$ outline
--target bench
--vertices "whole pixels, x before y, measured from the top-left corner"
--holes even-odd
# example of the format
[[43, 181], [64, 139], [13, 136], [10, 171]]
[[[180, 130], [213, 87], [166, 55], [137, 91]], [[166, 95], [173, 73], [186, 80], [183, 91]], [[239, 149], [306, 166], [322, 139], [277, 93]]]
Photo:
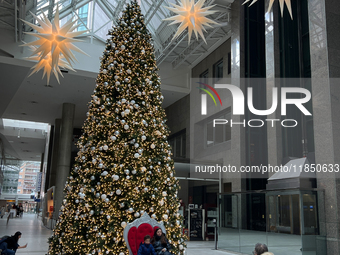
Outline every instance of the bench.
[[144, 213], [141, 217], [132, 222], [127, 224], [124, 230], [123, 236], [126, 243], [129, 251], [129, 255], [137, 255], [140, 243], [144, 241], [144, 237], [149, 234], [152, 239], [154, 232], [157, 228], [161, 228], [163, 233], [167, 233], [166, 232], [163, 222], [158, 222], [154, 219], [150, 218], [150, 216], [146, 213]]

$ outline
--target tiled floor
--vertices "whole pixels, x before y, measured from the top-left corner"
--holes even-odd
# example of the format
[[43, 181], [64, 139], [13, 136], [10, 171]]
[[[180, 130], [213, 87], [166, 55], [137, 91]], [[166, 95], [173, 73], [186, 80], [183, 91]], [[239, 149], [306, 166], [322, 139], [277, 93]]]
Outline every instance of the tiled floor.
[[[268, 245], [269, 251], [274, 253], [276, 255], [284, 254], [297, 255], [315, 255], [318, 253], [314, 250], [319, 236], [311, 235], [303, 235], [305, 236], [280, 233], [267, 232], [246, 230], [235, 229], [229, 228], [221, 228], [218, 245], [219, 249], [224, 249], [224, 250], [240, 252], [243, 254], [251, 254], [254, 249], [255, 243], [264, 243]], [[302, 247], [305, 249], [302, 252]]]
[[[47, 239], [52, 235], [52, 231], [43, 226], [40, 219], [37, 218], [36, 215], [30, 214], [26, 214], [22, 218], [18, 218], [10, 219], [8, 225], [6, 225], [6, 219], [0, 219], [0, 237], [7, 235], [14, 235], [15, 232], [18, 231], [22, 232], [22, 237], [19, 241], [19, 245], [24, 245], [28, 243], [27, 249], [19, 249], [16, 254], [25, 255], [46, 255], [48, 248]], [[214, 246], [214, 242], [188, 242], [186, 255], [219, 255], [217, 254], [226, 255], [233, 255], [236, 253], [230, 253], [223, 251], [219, 251], [213, 250]]]
[[27, 248], [23, 249], [18, 249], [16, 254], [27, 255], [46, 255], [48, 248], [47, 239], [52, 235], [52, 231], [46, 228], [41, 224], [41, 220], [37, 219], [36, 215], [31, 214], [27, 214], [20, 218], [14, 218], [9, 220], [8, 225], [6, 225], [7, 219], [0, 219], [0, 237], [7, 235], [14, 235], [15, 232], [18, 231], [22, 232], [22, 238], [19, 240], [19, 244], [22, 246], [28, 243]]
[[200, 242], [196, 241], [191, 241], [193, 242], [188, 242], [187, 245], [186, 255], [231, 255], [237, 255], [241, 253], [232, 253], [221, 250], [214, 250], [214, 242], [212, 241], [204, 241]]
[[[227, 229], [221, 229], [221, 233], [219, 243], [219, 248], [230, 251], [214, 250], [214, 241], [202, 242], [188, 242], [187, 245], [186, 255], [228, 255], [241, 254], [229, 252], [232, 250], [236, 252], [240, 252], [239, 244], [242, 243], [242, 254], [251, 254], [255, 243], [260, 242], [269, 244], [270, 250], [276, 255], [284, 254], [301, 255], [315, 255], [315, 252], [301, 252], [301, 237], [292, 235], [278, 234], [274, 234], [251, 231]], [[18, 255], [46, 255], [48, 248], [47, 239], [52, 235], [52, 231], [43, 226], [40, 219], [37, 218], [36, 215], [31, 214], [27, 214], [20, 218], [10, 219], [8, 225], [6, 223], [6, 219], [0, 219], [0, 237], [6, 235], [12, 235], [17, 231], [22, 232], [22, 237], [19, 242], [20, 246], [28, 243], [27, 249], [19, 249], [17, 252]]]

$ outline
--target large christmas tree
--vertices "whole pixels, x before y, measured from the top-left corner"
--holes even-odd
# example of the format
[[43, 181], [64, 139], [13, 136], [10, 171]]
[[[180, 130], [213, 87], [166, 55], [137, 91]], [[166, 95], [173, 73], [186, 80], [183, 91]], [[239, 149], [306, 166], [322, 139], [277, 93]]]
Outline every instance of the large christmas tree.
[[179, 202], [177, 194], [179, 188], [178, 181], [175, 176], [170, 146], [167, 141], [169, 132], [165, 122], [165, 114], [162, 104], [163, 97], [160, 91], [160, 79], [158, 75], [151, 35], [146, 28], [139, 5], [134, 0], [127, 8], [118, 22], [118, 26], [109, 31], [110, 39], [108, 39], [101, 63], [100, 71], [83, 128], [84, 133], [78, 141], [79, 152], [74, 166], [65, 188], [65, 195], [60, 216], [50, 241], [49, 254], [105, 254], [128, 255], [128, 249], [123, 237], [124, 226], [146, 213], [158, 221], [163, 221], [167, 231], [167, 236], [174, 249], [174, 254], [183, 254], [184, 242], [181, 229], [182, 219], [178, 212]]

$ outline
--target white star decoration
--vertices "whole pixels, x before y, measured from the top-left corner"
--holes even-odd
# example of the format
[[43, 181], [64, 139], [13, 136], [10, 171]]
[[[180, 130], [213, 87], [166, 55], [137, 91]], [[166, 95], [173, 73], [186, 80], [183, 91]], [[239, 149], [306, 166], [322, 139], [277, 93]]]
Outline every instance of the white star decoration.
[[[287, 7], [291, 17], [291, 19], [293, 19], [292, 12], [291, 4], [291, 0], [279, 0], [280, 4], [281, 14], [281, 16], [283, 16], [284, 6], [285, 3]], [[267, 13], [268, 11], [269, 13], [271, 9], [275, 0], [270, 0], [269, 6], [268, 9]], [[258, 1], [257, 0], [253, 0], [249, 6], [253, 5], [253, 4]], [[247, 0], [242, 4], [244, 4], [251, 1], [252, 0]]]
[[[76, 71], [64, 60], [64, 56], [62, 54], [59, 58], [58, 63], [55, 68], [52, 68], [52, 59], [50, 51], [42, 60], [38, 54], [26, 58], [26, 59], [35, 61], [39, 62], [31, 68], [34, 69], [28, 77], [44, 68], [43, 77], [42, 77], [43, 79], [46, 74], [47, 78], [47, 84], [49, 84], [50, 77], [51, 71], [54, 74], [59, 84], [59, 80], [58, 73], [63, 77], [63, 76], [60, 70], [60, 67], [66, 69], [70, 69], [68, 70]], [[32, 51], [33, 52], [37, 51], [38, 47], [32, 45], [28, 45]]]
[[[39, 62], [31, 68], [34, 69], [30, 75], [37, 72], [43, 68], [44, 68], [43, 78], [47, 74], [47, 85], [49, 82], [51, 73], [52, 71], [59, 83], [58, 73], [62, 75], [58, 66], [75, 71], [72, 67], [71, 62], [75, 62], [76, 58], [71, 51], [72, 50], [79, 52], [88, 56], [87, 54], [71, 43], [82, 41], [72, 38], [82, 34], [87, 31], [72, 32], [81, 24], [75, 25], [76, 21], [68, 20], [61, 28], [59, 25], [59, 12], [57, 8], [53, 23], [43, 14], [43, 20], [31, 13], [33, 17], [37, 20], [40, 25], [40, 27], [24, 20], [21, 20], [37, 31], [39, 33], [27, 32], [27, 33], [40, 39], [21, 46], [29, 46], [33, 51], [32, 55], [27, 59], [36, 60]], [[66, 61], [62, 60], [64, 57]]]
[[215, 13], [216, 11], [208, 10], [215, 6], [214, 5], [203, 8], [202, 7], [205, 1], [206, 0], [200, 0], [195, 4], [194, 0], [181, 0], [181, 5], [177, 5], [172, 3], [169, 3], [175, 7], [165, 7], [178, 15], [168, 18], [163, 20], [172, 20], [174, 21], [168, 25], [172, 25], [177, 23], [181, 23], [178, 29], [173, 38], [174, 39], [177, 37], [188, 27], [188, 34], [189, 40], [188, 42], [189, 44], [193, 30], [195, 34], [197, 40], [199, 33], [202, 38], [206, 42], [203, 32], [207, 30], [203, 26], [211, 27], [210, 24], [218, 24], [205, 16]]

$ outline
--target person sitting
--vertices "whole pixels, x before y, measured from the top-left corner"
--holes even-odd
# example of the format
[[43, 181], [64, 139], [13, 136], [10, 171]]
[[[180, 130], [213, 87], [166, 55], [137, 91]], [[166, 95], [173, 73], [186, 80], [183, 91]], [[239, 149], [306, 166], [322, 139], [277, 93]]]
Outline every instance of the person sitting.
[[13, 255], [16, 253], [17, 249], [24, 248], [28, 247], [27, 246], [27, 244], [23, 246], [21, 246], [18, 244], [18, 240], [20, 239], [22, 234], [18, 231], [12, 236], [1, 240], [1, 245], [2, 253], [9, 255]]
[[266, 252], [261, 255], [274, 255], [274, 254], [270, 252]]
[[147, 234], [144, 238], [144, 242], [141, 243], [138, 250], [138, 255], [156, 255], [156, 253], [153, 246], [150, 243], [150, 239], [152, 238], [148, 235]]
[[257, 243], [255, 246], [255, 250], [253, 251], [253, 255], [261, 255], [266, 252], [268, 252], [268, 248], [266, 244]]
[[171, 250], [171, 246], [166, 238], [164, 233], [163, 233], [161, 228], [157, 228], [155, 231], [154, 236], [151, 242], [155, 250], [157, 255], [174, 255], [169, 251]]

